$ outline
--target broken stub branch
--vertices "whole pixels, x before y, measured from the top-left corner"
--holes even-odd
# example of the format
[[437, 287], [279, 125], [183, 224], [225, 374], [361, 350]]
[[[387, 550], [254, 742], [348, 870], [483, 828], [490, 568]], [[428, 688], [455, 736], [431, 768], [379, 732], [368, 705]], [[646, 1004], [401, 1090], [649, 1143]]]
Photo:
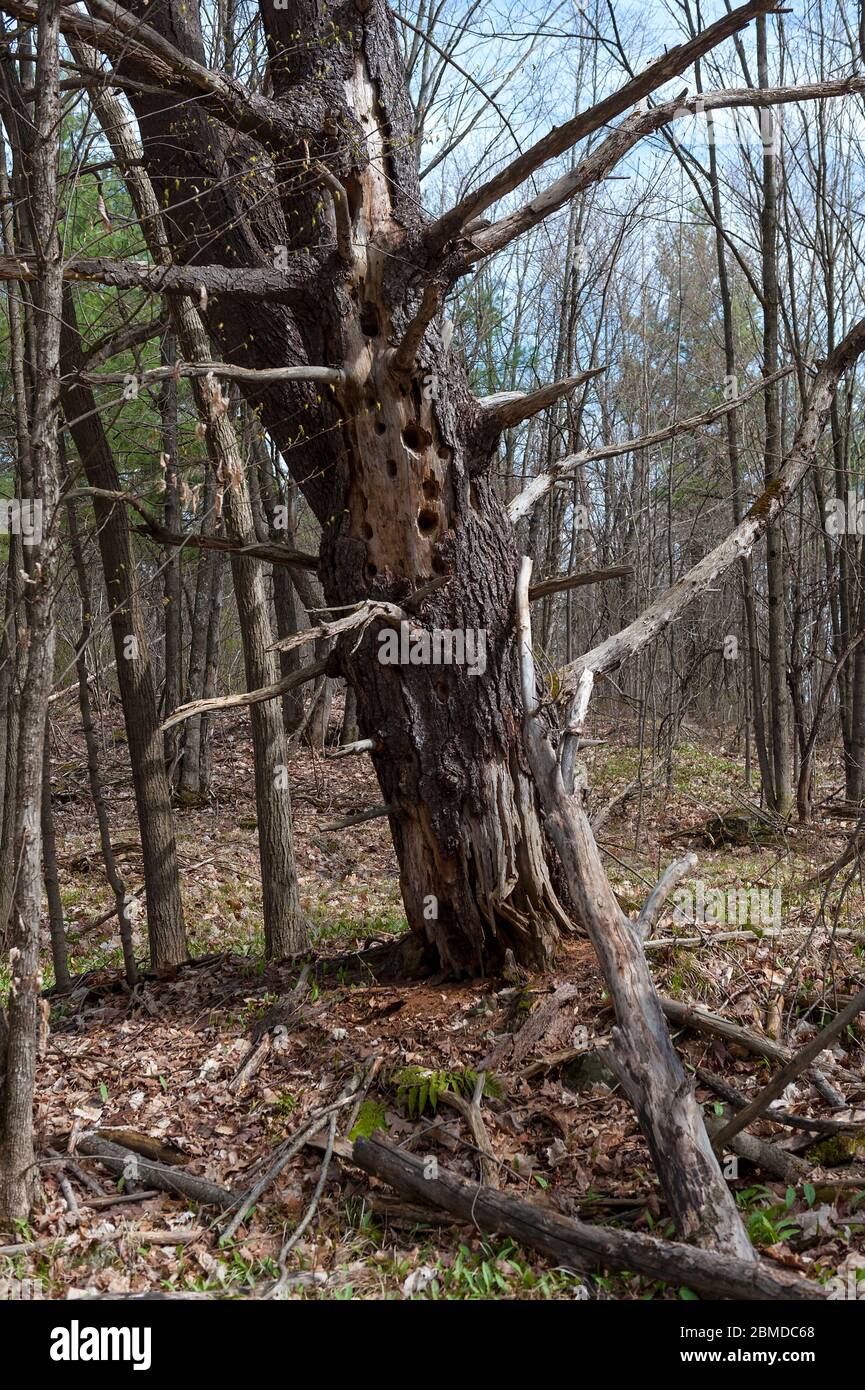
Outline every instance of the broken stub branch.
[[545, 818], [545, 829], [556, 848], [579, 919], [591, 940], [614, 1005], [617, 1021], [608, 1060], [633, 1106], [649, 1147], [672, 1215], [682, 1237], [748, 1262], [757, 1259], [714, 1153], [693, 1088], [673, 1048], [662, 1009], [651, 978], [638, 929], [621, 912], [580, 800], [567, 794], [559, 765], [539, 713], [531, 638], [529, 590], [532, 562], [525, 556], [517, 579], [516, 604], [525, 737]]

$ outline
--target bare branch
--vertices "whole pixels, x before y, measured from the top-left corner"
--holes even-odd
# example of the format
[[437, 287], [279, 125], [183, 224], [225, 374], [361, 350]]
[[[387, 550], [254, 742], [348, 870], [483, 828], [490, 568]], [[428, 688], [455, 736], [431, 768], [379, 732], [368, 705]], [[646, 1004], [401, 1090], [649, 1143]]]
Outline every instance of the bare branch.
[[740, 395], [729, 401], [711, 408], [699, 415], [675, 422], [671, 425], [639, 438], [569, 456], [559, 462], [550, 472], [538, 475], [508, 503], [508, 514], [513, 523], [528, 513], [547, 492], [577, 467], [600, 460], [652, 447], [676, 437], [681, 434], [694, 432], [733, 411], [793, 370], [791, 365], [757, 382]]
[[387, 804], [380, 803], [362, 811], [351, 814], [342, 819], [323, 827], [323, 831], [331, 831], [350, 827], [373, 819], [382, 818], [389, 815], [394, 808]]
[[341, 745], [327, 754], [325, 760], [330, 761], [346, 757], [359, 755], [376, 751], [379, 746], [374, 739], [363, 739], [350, 743]]
[[368, 624], [379, 617], [389, 624], [397, 624], [408, 621], [408, 614], [398, 606], [384, 601], [368, 600], [360, 603], [344, 617], [329, 621], [325, 621], [281, 639], [271, 645], [271, 649], [290, 651], [308, 643], [323, 638], [336, 638], [358, 628], [365, 629]]
[[149, 341], [153, 338], [162, 335], [168, 328], [168, 319], [157, 318], [145, 323], [133, 323], [103, 336], [86, 351], [85, 359], [89, 367], [96, 367], [107, 361], [112, 357]]
[[418, 349], [429, 325], [441, 306], [443, 295], [443, 286], [436, 280], [431, 280], [425, 285], [420, 306], [415, 317], [409, 324], [401, 341], [390, 357], [389, 364], [390, 369], [394, 374], [401, 375], [409, 373], [413, 367]]
[[[92, 0], [90, 8], [99, 14], [88, 14], [70, 6], [62, 7], [60, 21], [63, 34], [84, 39], [115, 61], [125, 74], [142, 73], [166, 93], [183, 98], [205, 97], [219, 119], [236, 129], [251, 134], [267, 145], [277, 140], [295, 147], [300, 137], [312, 138], [323, 130], [326, 120], [323, 106], [309, 93], [296, 101], [284, 95], [278, 103], [254, 92], [226, 73], [211, 70], [187, 56], [130, 11], [108, 0]], [[4, 0], [4, 11], [28, 23], [36, 23], [38, 6], [25, 0]]]
[[548, 578], [531, 587], [529, 591], [529, 599], [533, 602], [554, 593], [628, 577], [633, 574], [633, 566], [625, 565]]
[[[136, 373], [135, 378], [139, 386], [147, 386], [161, 381], [212, 376], [226, 378], [248, 384], [300, 381], [309, 381], [334, 386], [344, 385], [346, 375], [342, 370], [324, 366], [308, 365], [262, 369], [250, 369], [224, 362], [199, 361], [191, 363], [181, 362]], [[121, 385], [128, 383], [130, 374], [122, 372], [97, 373], [88, 371], [81, 373], [81, 380], [91, 386]]]
[[637, 929], [640, 936], [645, 940], [649, 935], [671, 893], [682, 879], [696, 867], [698, 860], [695, 854], [691, 853], [669, 865], [647, 899], [637, 921]]
[[[64, 277], [67, 281], [104, 284], [123, 289], [141, 289], [155, 294], [178, 293], [199, 297], [203, 286], [209, 296], [222, 295], [296, 304], [308, 289], [313, 263], [304, 253], [298, 253], [289, 271], [215, 265], [175, 266], [155, 266], [149, 262], [103, 258], [72, 258], [64, 264]], [[39, 276], [35, 257], [24, 256], [0, 257], [0, 281], [16, 280], [33, 281]]]
[[796, 1053], [746, 1107], [733, 1115], [714, 1137], [714, 1145], [719, 1152], [739, 1132], [761, 1116], [774, 1099], [782, 1095], [787, 1086], [810, 1065], [838, 1034], [854, 1021], [865, 1008], [865, 990], [862, 990], [819, 1032]]
[[136, 498], [125, 492], [89, 487], [75, 489], [69, 496], [96, 497], [130, 505], [142, 519], [145, 525], [133, 528], [137, 534], [147, 535], [162, 545], [198, 549], [208, 549], [241, 555], [268, 563], [317, 572], [319, 558], [311, 554], [275, 544], [259, 543], [245, 545], [226, 538], [190, 533], [173, 532], [161, 525]]
[[740, 524], [718, 545], [647, 608], [628, 626], [564, 669], [558, 698], [571, 698], [584, 682], [617, 668], [675, 621], [689, 604], [735, 563], [746, 557], [795, 492], [815, 460], [817, 448], [841, 377], [865, 350], [865, 319], [861, 319], [826, 361], [818, 374], [793, 444], [779, 472], [754, 503]]
[[482, 425], [485, 430], [498, 433], [532, 417], [574, 391], [581, 385], [602, 373], [607, 368], [600, 366], [580, 373], [564, 380], [546, 385], [528, 393], [519, 391], [499, 393], [478, 399], [478, 404], [483, 410]]
[[177, 708], [161, 726], [163, 731], [198, 714], [246, 706], [277, 698], [305, 683], [328, 673], [329, 657], [312, 663], [268, 686], [251, 691], [228, 696], [216, 697], [194, 701]]
[[317, 162], [312, 166], [315, 173], [331, 194], [336, 225], [337, 247], [341, 259], [348, 268], [354, 264], [351, 218], [346, 190], [338, 178], [321, 163]]
[[606, 178], [636, 144], [678, 119], [720, 109], [744, 107], [767, 107], [802, 101], [821, 100], [865, 92], [865, 76], [852, 75], [835, 81], [782, 88], [720, 90], [689, 96], [684, 92], [678, 97], [645, 111], [637, 110], [630, 115], [577, 166], [512, 213], [472, 235], [463, 257], [464, 270], [483, 257], [493, 254], [559, 209], [578, 193]]
[[436, 221], [427, 231], [426, 244], [430, 253], [436, 254], [470, 222], [506, 194], [516, 188], [545, 163], [573, 147], [577, 142], [599, 129], [649, 95], [671, 78], [676, 77], [726, 38], [744, 28], [754, 17], [777, 9], [777, 0], [751, 0], [746, 4], [732, 11], [698, 35], [671, 49], [631, 81], [599, 103], [552, 130], [528, 150]]

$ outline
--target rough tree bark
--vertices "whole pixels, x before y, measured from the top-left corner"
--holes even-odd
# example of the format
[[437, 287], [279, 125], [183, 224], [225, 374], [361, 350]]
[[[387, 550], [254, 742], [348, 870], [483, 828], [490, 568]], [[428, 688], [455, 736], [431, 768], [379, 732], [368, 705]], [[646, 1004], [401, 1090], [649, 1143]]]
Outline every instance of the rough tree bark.
[[59, 0], [48, 0], [40, 7], [37, 37], [37, 89], [34, 138], [25, 170], [32, 189], [32, 235], [40, 272], [37, 289], [36, 350], [31, 443], [32, 497], [41, 510], [41, 533], [27, 558], [28, 578], [23, 605], [25, 639], [18, 651], [23, 669], [18, 735], [14, 865], [9, 958], [11, 977], [7, 1015], [0, 1033], [6, 1036], [0, 1134], [0, 1221], [26, 1220], [38, 1183], [33, 1130], [33, 1094], [39, 1033], [41, 974], [39, 961], [42, 896], [41, 813], [47, 708], [53, 681], [55, 644], [54, 601], [59, 558], [57, 512], [59, 496], [58, 437], [60, 378], [59, 330], [63, 288], [61, 249], [56, 217], [59, 157], [56, 135], [60, 119], [59, 64]]

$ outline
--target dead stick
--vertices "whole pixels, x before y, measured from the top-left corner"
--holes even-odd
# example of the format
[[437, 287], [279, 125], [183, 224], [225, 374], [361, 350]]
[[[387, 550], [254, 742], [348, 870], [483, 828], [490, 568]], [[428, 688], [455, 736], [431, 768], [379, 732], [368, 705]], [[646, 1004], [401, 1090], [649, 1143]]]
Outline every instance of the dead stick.
[[[861, 1122], [836, 1120], [805, 1116], [801, 1116], [790, 1111], [773, 1108], [765, 1117], [773, 1123], [797, 1129], [830, 1135], [853, 1132], [862, 1127]], [[696, 1074], [703, 1083], [738, 1110], [745, 1108], [749, 1103], [747, 1097], [717, 1074], [703, 1067], [696, 1067]]]
[[735, 1114], [714, 1138], [716, 1148], [729, 1142], [732, 1137], [750, 1124], [763, 1113], [771, 1102], [783, 1093], [787, 1085], [809, 1066], [831, 1040], [852, 1022], [865, 1007], [865, 988], [859, 994], [785, 1064], [747, 1107]]

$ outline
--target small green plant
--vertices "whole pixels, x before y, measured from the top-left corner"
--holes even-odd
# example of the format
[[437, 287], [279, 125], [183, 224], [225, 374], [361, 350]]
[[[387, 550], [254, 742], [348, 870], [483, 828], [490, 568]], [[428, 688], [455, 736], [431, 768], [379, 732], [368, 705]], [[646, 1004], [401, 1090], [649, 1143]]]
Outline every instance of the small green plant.
[[[478, 1073], [468, 1068], [457, 1071], [433, 1070], [417, 1066], [411, 1066], [400, 1069], [391, 1077], [391, 1085], [395, 1088], [397, 1102], [406, 1112], [409, 1118], [418, 1118], [426, 1112], [435, 1113], [441, 1096], [448, 1091], [466, 1098], [473, 1095], [478, 1081]], [[484, 1078], [483, 1095], [492, 1098], [501, 1098], [501, 1088], [494, 1078], [488, 1075]]]
[[737, 1192], [737, 1202], [747, 1213], [747, 1229], [753, 1245], [774, 1245], [800, 1232], [800, 1225], [788, 1215], [797, 1197], [794, 1187], [788, 1187], [783, 1201], [779, 1202], [776, 1193], [766, 1186], [760, 1185]]
[[370, 1138], [376, 1131], [388, 1128], [385, 1119], [385, 1106], [380, 1102], [368, 1098], [363, 1103], [348, 1138], [352, 1141], [358, 1138]]

